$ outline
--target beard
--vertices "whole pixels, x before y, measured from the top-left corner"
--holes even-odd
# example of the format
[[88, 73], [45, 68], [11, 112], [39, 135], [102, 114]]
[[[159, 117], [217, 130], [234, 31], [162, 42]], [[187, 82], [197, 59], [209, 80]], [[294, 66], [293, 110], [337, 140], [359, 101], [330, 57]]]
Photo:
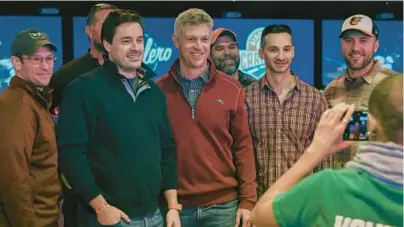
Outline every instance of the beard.
[[[374, 55], [368, 56], [364, 55], [366, 54], [358, 53], [361, 54], [364, 58], [363, 62], [359, 65], [354, 65], [354, 64], [350, 62], [349, 57], [343, 56], [348, 68], [355, 71], [356, 70], [360, 70], [364, 68], [370, 64], [372, 62]], [[357, 54], [353, 52], [352, 52], [347, 55]]]
[[[215, 65], [217, 69], [229, 75], [233, 75], [236, 71], [237, 72], [240, 62], [240, 58], [238, 55], [228, 54], [227, 55], [223, 55], [223, 56], [216, 59], [213, 59]], [[230, 64], [225, 62], [227, 60], [233, 60], [233, 63]]]

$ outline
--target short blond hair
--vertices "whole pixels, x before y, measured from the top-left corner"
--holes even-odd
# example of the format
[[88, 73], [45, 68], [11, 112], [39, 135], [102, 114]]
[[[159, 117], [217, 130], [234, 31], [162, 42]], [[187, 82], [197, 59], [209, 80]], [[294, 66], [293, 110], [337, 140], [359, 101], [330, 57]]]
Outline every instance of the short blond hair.
[[201, 9], [196, 8], [192, 8], [185, 11], [184, 11], [178, 15], [175, 21], [174, 30], [174, 34], [178, 34], [177, 32], [182, 30], [183, 27], [187, 25], [191, 25], [208, 24], [211, 29], [213, 28], [213, 20], [210, 15], [203, 10]]

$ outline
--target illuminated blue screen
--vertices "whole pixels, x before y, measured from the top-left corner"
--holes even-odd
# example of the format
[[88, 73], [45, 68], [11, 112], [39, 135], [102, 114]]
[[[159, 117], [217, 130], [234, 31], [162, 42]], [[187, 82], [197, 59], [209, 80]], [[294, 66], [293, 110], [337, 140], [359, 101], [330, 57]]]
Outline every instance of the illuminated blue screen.
[[[277, 20], [269, 19], [226, 19], [218, 18], [214, 20], [214, 28], [223, 27], [231, 29], [237, 34], [239, 46], [241, 51], [240, 56], [241, 58], [240, 69], [257, 78], [261, 78], [266, 70], [263, 61], [259, 58], [258, 49], [260, 42], [259, 38], [264, 27], [273, 24], [286, 24], [291, 27], [293, 34], [293, 42], [295, 46], [295, 59], [293, 60], [292, 69], [302, 80], [312, 85], [314, 80], [314, 29], [313, 20], [305, 20], [281, 19]], [[174, 60], [178, 57], [178, 52], [172, 41], [172, 37], [175, 18], [144, 18], [146, 38], [145, 43], [145, 55], [144, 62], [154, 69], [158, 76], [164, 75], [169, 69]], [[85, 33], [86, 17], [74, 17], [74, 58], [84, 55], [88, 50], [89, 46], [89, 40]]]

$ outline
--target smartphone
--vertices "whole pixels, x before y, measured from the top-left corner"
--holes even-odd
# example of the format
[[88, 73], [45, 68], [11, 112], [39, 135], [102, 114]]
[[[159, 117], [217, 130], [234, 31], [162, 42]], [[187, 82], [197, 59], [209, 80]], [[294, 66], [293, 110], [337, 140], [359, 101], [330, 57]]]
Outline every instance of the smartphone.
[[364, 111], [355, 111], [352, 115], [348, 124], [345, 130], [343, 138], [344, 140], [365, 141], [369, 140], [368, 139], [367, 129], [368, 119], [368, 112]]

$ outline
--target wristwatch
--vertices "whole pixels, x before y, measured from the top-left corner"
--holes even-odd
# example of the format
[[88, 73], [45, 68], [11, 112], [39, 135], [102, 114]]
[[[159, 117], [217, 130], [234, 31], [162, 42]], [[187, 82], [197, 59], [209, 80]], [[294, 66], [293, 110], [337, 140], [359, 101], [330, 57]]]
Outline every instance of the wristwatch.
[[168, 206], [168, 210], [173, 209], [178, 210], [180, 213], [182, 210], [182, 205], [177, 203], [169, 203]]

